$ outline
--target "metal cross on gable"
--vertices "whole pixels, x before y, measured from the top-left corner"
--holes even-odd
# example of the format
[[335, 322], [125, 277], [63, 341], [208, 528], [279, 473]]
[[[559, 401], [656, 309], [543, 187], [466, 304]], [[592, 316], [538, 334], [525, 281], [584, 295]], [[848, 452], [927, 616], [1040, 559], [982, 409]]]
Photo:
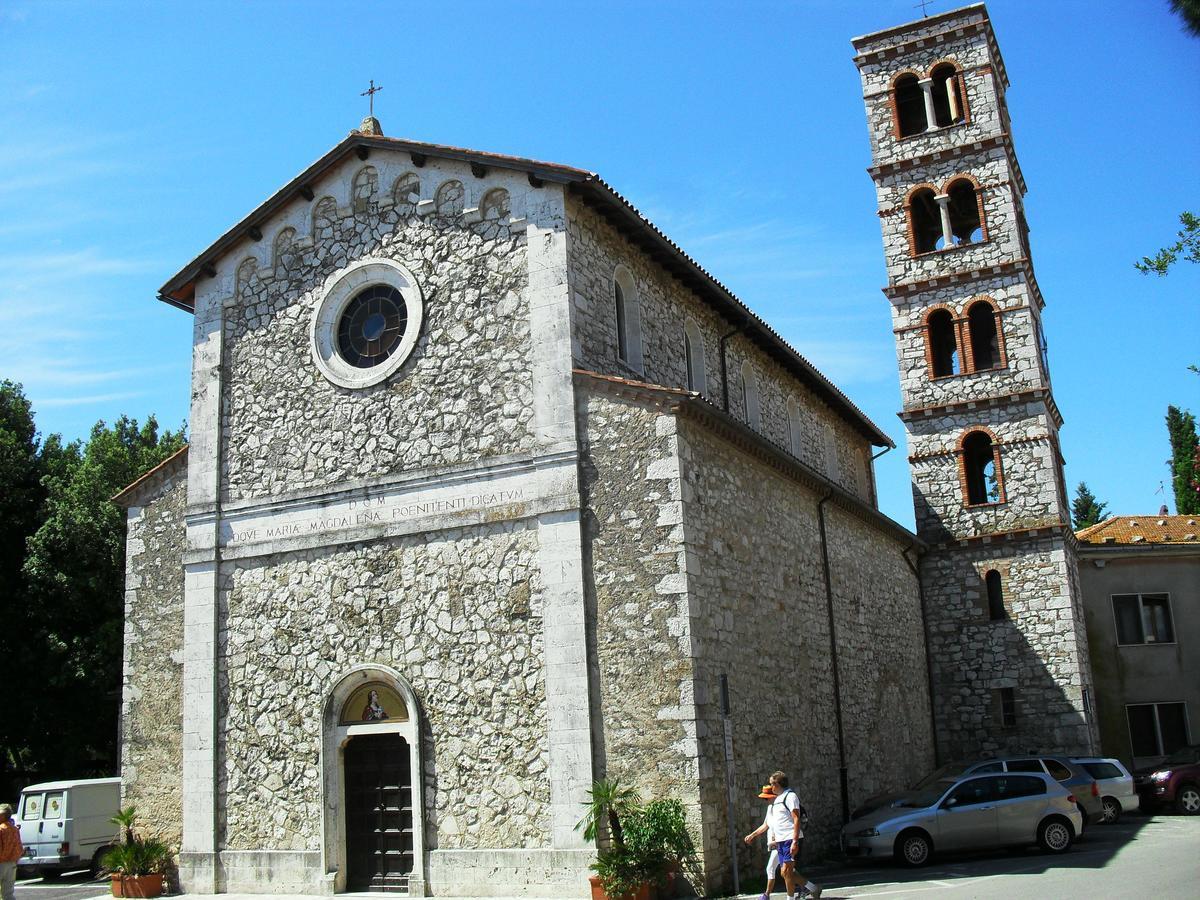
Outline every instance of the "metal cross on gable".
[[920, 2], [915, 5], [914, 8], [918, 7], [922, 9], [923, 17], [928, 17], [928, 11], [927, 7], [932, 3], [939, 2], [939, 0], [920, 0]]
[[369, 100], [369, 115], [373, 116], [373, 100], [374, 94], [382, 90], [383, 86], [375, 86], [373, 79], [371, 79], [369, 89], [361, 93], [360, 96], [368, 96]]

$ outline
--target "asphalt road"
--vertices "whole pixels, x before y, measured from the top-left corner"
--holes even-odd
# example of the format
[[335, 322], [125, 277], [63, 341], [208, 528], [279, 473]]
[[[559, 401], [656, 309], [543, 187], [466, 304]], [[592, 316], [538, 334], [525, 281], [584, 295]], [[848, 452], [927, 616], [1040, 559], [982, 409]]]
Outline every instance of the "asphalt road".
[[[1115, 896], [1157, 900], [1192, 899], [1200, 895], [1200, 817], [1128, 815], [1115, 825], [1093, 827], [1067, 854], [1052, 857], [1034, 849], [937, 858], [927, 868], [912, 870], [882, 863], [829, 867], [812, 876], [824, 889], [822, 900], [849, 900], [853, 898], [927, 898], [937, 900], [1036, 898], [1050, 900], [1091, 900]], [[784, 899], [777, 886], [776, 900]]]
[[86, 869], [76, 872], [69, 872], [54, 880], [44, 880], [40, 878], [18, 879], [16, 883], [16, 895], [19, 900], [84, 900], [111, 893], [110, 885], [107, 879], [92, 879]]

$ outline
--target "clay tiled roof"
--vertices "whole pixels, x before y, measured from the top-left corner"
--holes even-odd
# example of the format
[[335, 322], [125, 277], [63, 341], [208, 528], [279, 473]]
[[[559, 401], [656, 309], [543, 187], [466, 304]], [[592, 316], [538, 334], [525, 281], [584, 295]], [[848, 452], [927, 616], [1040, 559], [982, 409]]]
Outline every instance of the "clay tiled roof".
[[1145, 516], [1114, 516], [1100, 523], [1077, 532], [1076, 537], [1081, 543], [1091, 545], [1121, 545], [1125, 546], [1142, 545], [1190, 544], [1200, 547], [1200, 515], [1175, 515], [1159, 516], [1149, 515]]
[[184, 469], [187, 461], [188, 445], [184, 446], [155, 467], [146, 472], [111, 498], [112, 502], [124, 508], [138, 505], [138, 501], [146, 492], [155, 490], [168, 479]]

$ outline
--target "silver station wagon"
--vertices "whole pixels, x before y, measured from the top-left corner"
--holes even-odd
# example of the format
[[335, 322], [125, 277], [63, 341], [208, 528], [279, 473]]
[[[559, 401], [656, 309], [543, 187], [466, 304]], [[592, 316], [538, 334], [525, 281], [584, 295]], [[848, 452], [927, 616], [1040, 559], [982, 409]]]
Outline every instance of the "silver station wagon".
[[849, 855], [877, 859], [894, 858], [909, 866], [925, 865], [935, 852], [1038, 844], [1049, 853], [1061, 853], [1069, 850], [1084, 825], [1075, 795], [1046, 773], [1004, 773], [943, 778], [894, 797], [888, 804], [849, 822], [842, 830], [842, 849]]

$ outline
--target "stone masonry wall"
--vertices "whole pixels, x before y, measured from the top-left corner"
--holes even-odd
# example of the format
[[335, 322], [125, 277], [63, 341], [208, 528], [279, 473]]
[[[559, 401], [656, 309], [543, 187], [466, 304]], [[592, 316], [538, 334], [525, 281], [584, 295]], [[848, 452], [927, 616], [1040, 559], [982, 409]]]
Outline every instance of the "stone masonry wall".
[[[1086, 636], [1081, 641], [1082, 612], [1076, 608], [1068, 587], [1074, 556], [1059, 538], [984, 546], [971, 550], [931, 551], [923, 560], [927, 602], [931, 611], [930, 642], [934, 663], [941, 756], [947, 759], [1025, 751], [1034, 746], [1045, 752], [1089, 753], [1089, 732], [1082, 715], [1082, 691], [1090, 686], [1086, 662]], [[1006, 618], [990, 619], [984, 577], [989, 570], [1000, 572]], [[1016, 728], [1003, 728], [996, 691], [1013, 687], [1016, 701]]]
[[[874, 165], [881, 165], [918, 155], [946, 150], [964, 142], [972, 142], [996, 135], [1008, 128], [1002, 113], [1003, 87], [995, 71], [989, 48], [972, 36], [967, 37], [950, 35], [938, 43], [929, 42], [905, 55], [905, 65], [901, 68], [893, 63], [869, 63], [861, 67]], [[921, 78], [925, 77], [942, 61], [951, 61], [963, 71], [969, 121], [936, 129], [900, 139], [895, 129], [891, 91], [894, 79], [904, 72], [911, 72]]]
[[[496, 186], [481, 199], [464, 196], [463, 178], [482, 191], [464, 163], [432, 162], [422, 169], [383, 168], [384, 175], [354, 160], [315, 186], [317, 201], [278, 223], [238, 269], [225, 321], [227, 391], [224, 400], [224, 494], [235, 501], [359, 478], [467, 462], [532, 449], [532, 395], [524, 225], [509, 229], [509, 192]], [[362, 257], [384, 257], [401, 263], [415, 275], [425, 299], [425, 323], [414, 352], [395, 375], [370, 389], [344, 389], [326, 380], [311, 361], [310, 322], [327, 281], [346, 266]]]
[[[1043, 375], [1037, 336], [1040, 319], [1023, 274], [980, 278], [968, 286], [954, 285], [923, 292], [913, 299], [898, 303], [892, 308], [904, 409], [922, 408], [1030, 390], [1048, 384]], [[965, 364], [969, 334], [965, 320], [961, 325], [961, 336], [958, 342], [960, 372], [956, 375], [933, 377], [929, 359], [926, 320], [929, 312], [936, 308], [946, 308], [955, 319], [965, 319], [968, 309], [980, 299], [990, 300], [1000, 311], [1000, 332], [1002, 368], [969, 372]]]
[[141, 830], [179, 849], [182, 829], [182, 730], [181, 726], [182, 686], [183, 577], [182, 556], [185, 544], [184, 510], [188, 499], [185, 467], [142, 506], [128, 511], [121, 742], [122, 805], [137, 807]]
[[[996, 147], [974, 153], [968, 158], [954, 157], [930, 162], [916, 170], [907, 170], [878, 178], [876, 185], [886, 263], [890, 284], [931, 279], [951, 271], [967, 271], [984, 268], [1027, 256], [1021, 241], [1021, 223], [1024, 216], [1020, 190], [1006, 148]], [[913, 255], [911, 251], [906, 203], [909, 193], [921, 185], [928, 185], [940, 193], [961, 174], [974, 178], [983, 195], [983, 236], [975, 242]]]
[[682, 800], [699, 835], [698, 768], [688, 603], [685, 585], [678, 458], [674, 416], [644, 402], [580, 390], [579, 397], [580, 434], [586, 436], [582, 485], [586, 510], [585, 555], [590, 573], [587, 591], [596, 649], [594, 680], [598, 703], [593, 715], [599, 726], [597, 778], [602, 774], [642, 790], [644, 798], [670, 797]]
[[394, 667], [409, 680], [422, 704], [426, 849], [549, 847], [549, 794], [542, 636], [542, 603], [535, 528], [512, 522], [231, 563], [224, 572], [221, 634], [219, 785], [225, 850], [316, 850], [321, 847], [322, 795], [320, 764], [322, 705], [334, 681], [354, 664], [377, 663]]
[[[705, 397], [720, 407], [723, 399], [719, 350], [720, 337], [735, 327], [622, 236], [597, 213], [568, 196], [568, 259], [572, 305], [573, 346], [576, 363], [580, 368], [670, 387], [687, 388], [684, 330], [689, 320], [695, 323], [703, 340]], [[801, 382], [743, 337], [734, 337], [726, 344], [730, 413], [745, 423], [749, 419], [742, 402], [742, 365], [748, 360], [755, 371], [760, 398], [761, 424], [755, 430], [867, 502], [871, 503], [870, 448], [866, 440]], [[637, 288], [635, 301], [639, 311], [642, 352], [641, 368], [632, 368], [618, 358], [614, 282], [617, 265], [627, 267]], [[798, 420], [799, 443], [792, 445], [789, 404]]]
[[[679, 427], [689, 591], [692, 607], [706, 868], [718, 882], [730, 871], [725, 826], [724, 726], [720, 714], [718, 687], [721, 673], [729, 677], [736, 775], [735, 816], [739, 835], [761, 822], [764, 806], [754, 795], [773, 769], [786, 770], [812, 816], [805, 852], [808, 859], [834, 851], [841, 820], [828, 610], [823, 577], [817, 507], [821, 494], [694, 421], [682, 417]], [[933, 764], [924, 644], [917, 582], [901, 556], [907, 542], [878, 526], [858, 520], [830, 503], [826, 507], [847, 743], [851, 805], [884, 788], [910, 784]], [[743, 864], [760, 866], [762, 846], [744, 852]]]
[[[918, 532], [927, 540], [940, 540], [952, 535], [968, 535], [1060, 524], [1065, 501], [1061, 495], [1058, 456], [1052, 441], [1057, 439], [1057, 429], [1043, 403], [1013, 404], [1004, 409], [977, 409], [910, 422], [910, 448]], [[958, 446], [964, 433], [977, 428], [988, 428], [1000, 445], [1000, 478], [1002, 482], [1002, 503], [967, 506], [961, 477], [962, 461]]]

